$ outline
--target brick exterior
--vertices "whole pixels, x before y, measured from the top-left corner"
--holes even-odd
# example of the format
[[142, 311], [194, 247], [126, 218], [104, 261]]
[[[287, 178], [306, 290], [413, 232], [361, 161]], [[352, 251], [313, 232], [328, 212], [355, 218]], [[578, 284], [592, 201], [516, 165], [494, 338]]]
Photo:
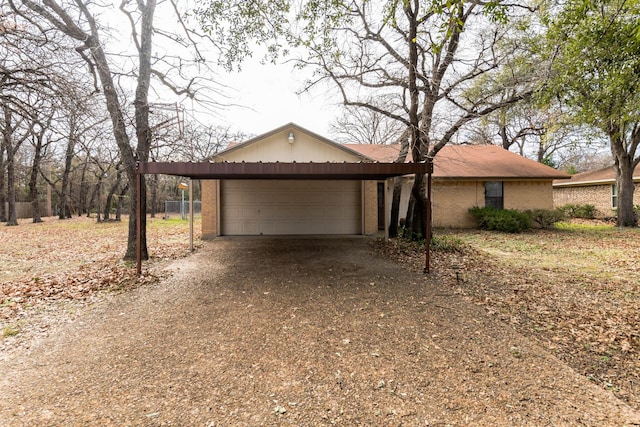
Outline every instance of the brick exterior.
[[[598, 217], [612, 217], [616, 215], [615, 211], [612, 207], [612, 184], [604, 184], [600, 185], [573, 186], [559, 187], [554, 187], [553, 192], [553, 202], [555, 207], [561, 207], [568, 204], [583, 205], [587, 204], [596, 206]], [[634, 205], [640, 205], [640, 193], [638, 190], [639, 184], [636, 184], [636, 189], [634, 192]]]
[[370, 235], [378, 232], [378, 220], [377, 215], [378, 215], [377, 192], [377, 181], [364, 181], [363, 190], [363, 196], [364, 207], [363, 211], [364, 215], [363, 222], [364, 220], [364, 234]]
[[202, 234], [202, 239], [210, 239], [218, 235], [217, 228], [217, 214], [216, 210], [217, 206], [217, 198], [218, 180], [201, 180], [202, 196], [201, 214], [202, 218], [201, 224]]
[[553, 200], [552, 181], [504, 181], [504, 209], [526, 210], [531, 209], [553, 209]]
[[[473, 206], [484, 207], [484, 181], [442, 181], [434, 180], [433, 187], [433, 223], [435, 227], [468, 228], [474, 228], [478, 224], [468, 211]], [[525, 210], [538, 208], [550, 210], [553, 206], [553, 198], [551, 181], [504, 181], [504, 208], [509, 209]]]
[[480, 206], [484, 205], [484, 188], [482, 182], [470, 181], [434, 181], [432, 186], [433, 226], [438, 227], [469, 228], [477, 226], [474, 219], [469, 213], [468, 209], [474, 206]]

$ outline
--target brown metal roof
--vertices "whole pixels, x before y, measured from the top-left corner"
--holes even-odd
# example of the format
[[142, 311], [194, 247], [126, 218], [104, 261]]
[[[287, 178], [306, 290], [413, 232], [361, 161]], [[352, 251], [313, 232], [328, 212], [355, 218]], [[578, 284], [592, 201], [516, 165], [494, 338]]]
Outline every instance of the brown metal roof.
[[357, 180], [374, 180], [418, 173], [427, 173], [430, 165], [426, 163], [296, 163], [259, 163], [197, 162], [139, 162], [138, 167], [138, 172], [144, 174], [162, 174], [182, 176], [197, 179], [334, 179]]

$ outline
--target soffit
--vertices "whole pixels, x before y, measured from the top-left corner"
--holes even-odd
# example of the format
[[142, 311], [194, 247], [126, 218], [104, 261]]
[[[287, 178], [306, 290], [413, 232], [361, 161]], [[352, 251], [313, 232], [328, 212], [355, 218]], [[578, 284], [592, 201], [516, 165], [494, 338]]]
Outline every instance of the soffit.
[[421, 173], [428, 173], [431, 165], [427, 163], [322, 163], [259, 163], [242, 162], [238, 163], [218, 162], [139, 162], [138, 167], [138, 173], [145, 174], [162, 174], [188, 177], [194, 179], [335, 179], [358, 180], [377, 180], [410, 174]]

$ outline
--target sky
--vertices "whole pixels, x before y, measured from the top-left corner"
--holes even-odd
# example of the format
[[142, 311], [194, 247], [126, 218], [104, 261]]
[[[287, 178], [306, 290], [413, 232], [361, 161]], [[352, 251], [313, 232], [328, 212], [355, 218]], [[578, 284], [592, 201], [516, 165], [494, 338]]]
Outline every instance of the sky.
[[220, 118], [236, 129], [246, 133], [258, 135], [291, 122], [299, 125], [323, 136], [330, 137], [328, 130], [330, 123], [339, 113], [338, 99], [330, 94], [335, 92], [330, 90], [313, 89], [311, 93], [297, 94], [304, 86], [305, 76], [303, 71], [293, 70], [290, 64], [262, 64], [257, 60], [250, 60], [243, 64], [243, 72], [220, 75], [229, 87], [230, 101], [243, 107], [234, 107], [219, 112]]
[[[292, 122], [326, 137], [331, 137], [328, 131], [330, 124], [341, 111], [338, 105], [337, 92], [326, 87], [313, 91], [309, 94], [297, 94], [303, 87], [306, 77], [310, 72], [294, 70], [292, 64], [282, 63], [276, 65], [271, 63], [261, 64], [263, 48], [256, 47], [253, 58], [245, 58], [242, 63], [242, 72], [227, 73], [221, 67], [216, 70], [215, 80], [226, 86], [224, 93], [230, 98], [226, 101], [235, 107], [217, 108], [201, 105], [190, 107], [188, 101], [178, 100], [186, 110], [192, 109], [192, 114], [199, 122], [213, 125], [230, 126], [232, 131], [239, 131], [248, 135], [260, 135], [286, 124]], [[123, 51], [132, 49], [131, 39], [127, 24], [114, 1], [114, 7], [102, 11], [116, 28], [120, 28], [124, 38], [120, 41]], [[173, 9], [157, 8], [157, 20], [166, 26], [174, 20]], [[175, 54], [170, 50], [163, 52], [162, 39], [156, 38], [154, 48], [156, 55]], [[166, 92], [167, 97], [158, 98], [155, 102], [174, 102], [173, 96]], [[200, 43], [199, 48], [200, 52], [206, 52], [206, 46]], [[162, 93], [162, 88], [158, 84], [158, 90]], [[207, 115], [204, 112], [211, 109]]]

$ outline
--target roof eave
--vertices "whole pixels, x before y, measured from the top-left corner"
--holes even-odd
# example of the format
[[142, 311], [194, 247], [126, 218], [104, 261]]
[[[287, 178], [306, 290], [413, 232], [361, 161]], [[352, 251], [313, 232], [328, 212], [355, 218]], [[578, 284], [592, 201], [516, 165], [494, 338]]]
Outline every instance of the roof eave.
[[[554, 183], [553, 186], [556, 187], [585, 186], [604, 185], [612, 185], [616, 183], [616, 178], [607, 178], [609, 179], [593, 180], [566, 182]], [[640, 175], [633, 178], [634, 183], [640, 183]]]
[[371, 163], [367, 162], [355, 163], [330, 163], [289, 163], [201, 162], [139, 162], [138, 167], [138, 173], [145, 174], [161, 174], [181, 176], [197, 179], [307, 179], [330, 180], [342, 179], [349, 180], [376, 180], [417, 173], [428, 173], [431, 165], [427, 163]]

